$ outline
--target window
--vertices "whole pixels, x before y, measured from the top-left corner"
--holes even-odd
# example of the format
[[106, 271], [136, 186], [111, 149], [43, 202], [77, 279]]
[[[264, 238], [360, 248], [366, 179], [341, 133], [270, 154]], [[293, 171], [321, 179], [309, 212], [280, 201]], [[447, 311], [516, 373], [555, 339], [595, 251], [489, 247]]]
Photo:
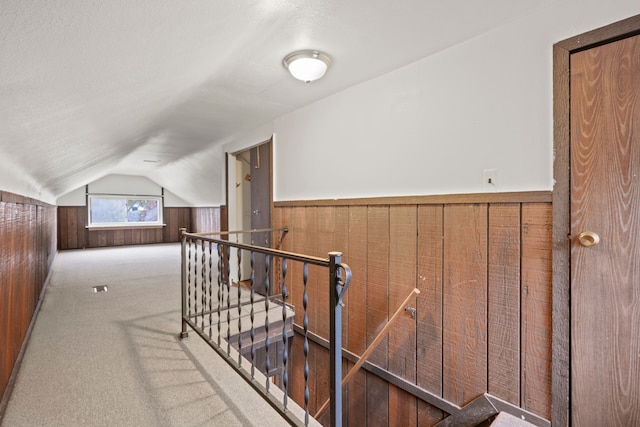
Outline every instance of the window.
[[109, 227], [132, 226], [158, 226], [162, 225], [162, 198], [150, 196], [138, 197], [114, 196], [104, 195], [96, 196], [90, 195], [88, 200], [89, 222], [89, 227]]

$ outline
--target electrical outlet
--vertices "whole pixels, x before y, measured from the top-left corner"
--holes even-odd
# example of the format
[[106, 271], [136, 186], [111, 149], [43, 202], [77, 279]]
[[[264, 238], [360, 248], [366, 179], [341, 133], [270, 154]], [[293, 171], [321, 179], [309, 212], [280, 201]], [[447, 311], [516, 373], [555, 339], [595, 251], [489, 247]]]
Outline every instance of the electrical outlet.
[[483, 188], [486, 190], [497, 190], [499, 186], [499, 177], [497, 169], [485, 169], [483, 172]]

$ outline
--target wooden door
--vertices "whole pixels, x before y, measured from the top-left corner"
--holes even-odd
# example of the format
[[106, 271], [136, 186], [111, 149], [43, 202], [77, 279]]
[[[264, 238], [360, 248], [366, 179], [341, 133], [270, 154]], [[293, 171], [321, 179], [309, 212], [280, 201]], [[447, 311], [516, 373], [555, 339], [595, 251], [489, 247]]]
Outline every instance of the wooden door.
[[[634, 36], [572, 54], [570, 58], [571, 80], [571, 144], [570, 148], [571, 170], [571, 425], [576, 426], [640, 426], [640, 36]], [[601, 241], [593, 246], [582, 246], [578, 236], [584, 231], [596, 233]], [[588, 245], [595, 237], [586, 235], [583, 241]]]
[[[251, 173], [251, 229], [265, 229], [271, 227], [271, 206], [272, 202], [271, 189], [271, 143], [268, 142], [251, 149], [250, 153]], [[265, 256], [257, 253], [254, 260], [254, 280], [256, 291], [262, 294], [267, 294], [264, 286], [266, 281]], [[259, 233], [252, 233], [252, 244], [266, 247], [270, 247], [271, 243], [271, 232], [261, 232]]]

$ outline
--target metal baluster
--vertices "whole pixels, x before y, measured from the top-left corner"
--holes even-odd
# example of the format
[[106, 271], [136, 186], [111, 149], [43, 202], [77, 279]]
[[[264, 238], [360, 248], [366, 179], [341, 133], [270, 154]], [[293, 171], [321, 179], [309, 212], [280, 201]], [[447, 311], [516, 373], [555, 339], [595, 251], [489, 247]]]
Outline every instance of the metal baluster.
[[202, 306], [201, 329], [205, 332], [205, 314], [207, 305], [206, 302], [206, 277], [207, 279], [206, 270], [206, 257], [205, 244], [204, 240], [201, 240], [201, 253], [202, 251], [201, 259], [202, 263], [201, 272], [202, 278], [201, 282], [202, 290], [202, 296], [201, 300]]
[[342, 253], [338, 252], [329, 252], [329, 294], [330, 328], [329, 332], [330, 342], [330, 396], [331, 400], [330, 405], [330, 422], [333, 427], [342, 427], [342, 308], [341, 293], [344, 284], [341, 277], [341, 271], [339, 266], [342, 258]]
[[242, 256], [242, 249], [238, 248], [237, 251], [238, 275], [238, 279], [237, 294], [238, 299], [237, 303], [238, 309], [238, 353], [238, 363], [241, 367], [242, 363], [242, 315], [241, 292], [241, 285], [242, 279], [241, 272], [242, 268], [241, 264]]
[[188, 317], [190, 320], [192, 311], [191, 308], [191, 275], [192, 267], [191, 269], [192, 255], [192, 240], [193, 239], [189, 238], [188, 247], [188, 257], [187, 272], [188, 270], [187, 277], [187, 291], [188, 313]]
[[255, 295], [254, 291], [254, 287], [255, 275], [254, 271], [255, 253], [251, 250], [250, 263], [251, 267], [250, 280], [251, 285], [250, 296], [250, 306], [251, 304], [250, 313], [251, 327], [250, 331], [251, 345], [251, 379], [255, 379], [255, 358], [256, 354], [255, 345], [255, 330], [254, 321], [255, 317], [254, 300]]
[[308, 263], [305, 262], [303, 268], [303, 319], [304, 341], [303, 347], [304, 355], [304, 377], [305, 381], [304, 392], [305, 425], [309, 425], [309, 370], [308, 355], [309, 351], [308, 332], [308, 314], [307, 310], [308, 304], [308, 291], [307, 287], [308, 281]]
[[213, 257], [212, 246], [213, 244], [210, 240], [208, 244], [209, 260], [209, 290], [208, 294], [209, 300], [209, 339], [213, 338], [212, 337], [212, 298], [212, 279], [213, 261]]
[[227, 356], [231, 354], [230, 347], [230, 337], [231, 333], [230, 326], [231, 320], [230, 316], [231, 310], [231, 289], [230, 266], [230, 246], [226, 245], [224, 250], [225, 256], [225, 275], [227, 291], [227, 334], [226, 338], [227, 344]]
[[194, 269], [193, 273], [194, 277], [194, 281], [193, 285], [194, 291], [194, 323], [197, 327], [198, 307], [198, 282], [197, 284], [198, 276], [197, 260], [198, 244], [198, 239], [194, 243], [195, 248], [194, 253]]
[[265, 268], [266, 272], [265, 285], [265, 291], [266, 295], [265, 302], [265, 350], [266, 356], [265, 360], [266, 382], [266, 391], [268, 395], [269, 389], [270, 383], [269, 378], [270, 368], [269, 345], [270, 347], [269, 330], [269, 308], [270, 282], [269, 278], [270, 268], [271, 255], [266, 255], [265, 260]]
[[221, 345], [221, 309], [223, 301], [223, 268], [222, 264], [223, 260], [222, 249], [223, 251], [222, 245], [218, 243], [217, 245], [218, 261], [218, 275], [217, 279], [218, 289], [217, 319], [217, 329], [218, 333], [217, 338], [217, 344], [219, 348]]
[[182, 316], [181, 325], [181, 331], [180, 338], [182, 339], [188, 337], [187, 328], [187, 324], [185, 320], [187, 314], [186, 303], [187, 305], [186, 289], [187, 285], [186, 280], [186, 261], [187, 263], [186, 254], [186, 236], [184, 235], [186, 231], [185, 227], [180, 229], [181, 243], [181, 318]]
[[287, 324], [287, 307], [286, 303], [288, 296], [286, 281], [287, 269], [287, 259], [283, 257], [282, 262], [282, 315], [283, 325], [282, 329], [283, 345], [283, 383], [284, 393], [283, 404], [286, 410], [288, 403], [288, 347]]

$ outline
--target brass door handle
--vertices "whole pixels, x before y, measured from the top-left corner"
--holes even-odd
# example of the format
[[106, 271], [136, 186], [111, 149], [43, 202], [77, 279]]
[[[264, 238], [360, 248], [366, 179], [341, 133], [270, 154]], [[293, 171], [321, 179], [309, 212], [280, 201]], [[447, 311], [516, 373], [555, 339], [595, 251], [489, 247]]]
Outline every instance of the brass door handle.
[[578, 241], [582, 246], [589, 247], [597, 245], [600, 241], [600, 237], [594, 232], [588, 231], [584, 231], [578, 235]]

